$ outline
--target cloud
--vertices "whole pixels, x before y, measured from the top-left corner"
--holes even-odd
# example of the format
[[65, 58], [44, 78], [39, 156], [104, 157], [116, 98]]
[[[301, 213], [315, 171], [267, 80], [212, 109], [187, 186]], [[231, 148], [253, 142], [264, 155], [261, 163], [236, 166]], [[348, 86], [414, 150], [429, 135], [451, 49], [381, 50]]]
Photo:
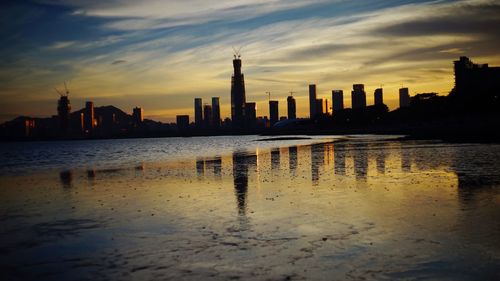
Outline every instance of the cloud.
[[[393, 109], [397, 102], [397, 89], [403, 84], [409, 87], [412, 93], [434, 91], [445, 94], [453, 87], [452, 61], [460, 55], [466, 55], [481, 63], [500, 64], [498, 52], [499, 34], [495, 29], [499, 22], [498, 2], [482, 0], [445, 2], [437, 1], [393, 6], [360, 12], [347, 11], [331, 16], [318, 10], [306, 12], [306, 1], [221, 1], [210, 9], [210, 2], [200, 1], [189, 11], [189, 5], [179, 1], [168, 1], [175, 9], [159, 9], [166, 1], [151, 1], [143, 4], [133, 1], [75, 1], [50, 1], [68, 6], [79, 15], [69, 16], [80, 19], [103, 18], [93, 27], [100, 30], [125, 30], [88, 39], [69, 40], [61, 39], [52, 44], [52, 51], [45, 49], [1, 70], [2, 97], [14, 101], [23, 93], [24, 100], [34, 100], [38, 97], [54, 99], [48, 94], [55, 83], [71, 79], [74, 100], [94, 99], [130, 108], [141, 104], [159, 114], [168, 114], [164, 120], [170, 119], [190, 108], [194, 97], [221, 96], [223, 116], [229, 115], [229, 91], [232, 68], [232, 46], [242, 46], [243, 64], [247, 89], [247, 99], [258, 103], [259, 115], [267, 115], [265, 91], [271, 91], [276, 98], [284, 99], [292, 88], [305, 103], [308, 83], [318, 83], [318, 96], [331, 98], [331, 89], [343, 89], [347, 93], [354, 83], [365, 83], [370, 101], [372, 89], [384, 84], [385, 99], [392, 103], [388, 105]], [[353, 4], [349, 1], [315, 3], [324, 10], [336, 10]], [[307, 111], [306, 103], [298, 105], [299, 115]], [[289, 14], [289, 8], [303, 7]], [[60, 57], [47, 57], [47, 53], [56, 54]], [[133, 26], [134, 20], [140, 26]], [[345, 103], [349, 104], [348, 94]]]
[[167, 1], [159, 0], [147, 0], [143, 1], [127, 0], [96, 1], [74, 0], [44, 0], [43, 3], [66, 6], [74, 9], [72, 14], [76, 16], [86, 16], [104, 18], [110, 18], [115, 20], [105, 25], [107, 28], [119, 30], [133, 30], [165, 28], [185, 25], [200, 24], [212, 21], [233, 20], [241, 20], [247, 18], [252, 18], [264, 14], [325, 2], [327, 0], [222, 0], [216, 1], [194, 0], [171, 0]]
[[67, 48], [73, 46], [78, 42], [75, 41], [58, 41], [47, 47], [47, 49], [52, 50], [58, 50]]
[[115, 65], [116, 65], [128, 62], [125, 60], [116, 60], [114, 61], [110, 64]]

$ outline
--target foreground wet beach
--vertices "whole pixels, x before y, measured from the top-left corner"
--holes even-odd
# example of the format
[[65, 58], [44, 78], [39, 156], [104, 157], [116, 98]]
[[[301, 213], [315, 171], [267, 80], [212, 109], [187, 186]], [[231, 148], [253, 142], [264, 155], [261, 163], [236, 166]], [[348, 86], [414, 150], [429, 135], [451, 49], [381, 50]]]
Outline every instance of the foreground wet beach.
[[368, 280], [372, 279], [494, 280], [499, 278], [500, 238], [500, 145], [449, 144], [432, 141], [401, 141], [359, 137], [349, 139], [323, 138], [310, 143], [271, 141], [253, 146], [241, 145], [227, 152], [185, 157], [163, 158], [159, 161], [131, 161], [129, 165], [106, 165], [96, 168], [71, 165], [45, 169], [5, 173], [0, 176], [0, 242], [2, 280], [164, 280], [250, 279], [263, 280]]

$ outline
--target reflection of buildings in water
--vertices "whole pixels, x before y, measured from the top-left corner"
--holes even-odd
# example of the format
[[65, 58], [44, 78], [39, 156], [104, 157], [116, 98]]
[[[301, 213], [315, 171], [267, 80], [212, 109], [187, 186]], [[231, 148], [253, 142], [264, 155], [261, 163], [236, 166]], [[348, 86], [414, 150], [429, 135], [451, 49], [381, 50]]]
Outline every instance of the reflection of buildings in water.
[[295, 174], [297, 167], [298, 163], [297, 146], [292, 146], [288, 148], [289, 158], [289, 168], [291, 173]]
[[271, 149], [271, 169], [274, 170], [279, 169], [280, 165], [280, 152], [279, 148], [275, 148]]
[[401, 147], [400, 149], [401, 161], [401, 170], [404, 172], [411, 172], [411, 150], [408, 148]]
[[367, 178], [368, 166], [368, 155], [367, 144], [363, 143], [358, 143], [355, 148], [351, 150], [353, 154], [354, 168], [354, 172], [356, 176], [356, 179], [365, 179]]
[[238, 211], [239, 215], [242, 216], [246, 215], [246, 203], [248, 188], [248, 178], [249, 168], [251, 167], [255, 168], [257, 164], [257, 154], [251, 154], [235, 152], [233, 155], [233, 176], [235, 192], [236, 197], [237, 201]]
[[325, 153], [324, 144], [315, 144], [310, 146], [311, 156], [311, 176], [313, 185], [317, 185], [319, 180], [320, 173], [319, 171], [320, 167], [324, 164], [325, 155], [323, 154]]
[[197, 158], [196, 161], [196, 173], [198, 177], [199, 178], [203, 176], [204, 174], [204, 160], [201, 158]]
[[59, 177], [63, 187], [66, 188], [71, 188], [72, 186], [72, 180], [73, 178], [72, 171], [68, 170], [64, 171], [61, 171], [59, 175]]
[[207, 169], [209, 169], [208, 165], [212, 169], [215, 177], [220, 178], [222, 173], [222, 158], [219, 156], [217, 156], [212, 159], [208, 160], [205, 161], [205, 165], [207, 165]]
[[218, 178], [222, 177], [221, 176], [222, 168], [222, 159], [220, 156], [216, 156], [213, 158], [209, 159], [197, 158], [196, 161], [196, 171], [198, 178], [200, 178], [205, 175], [205, 172], [210, 173], [208, 172], [212, 171], [214, 176]]
[[143, 171], [145, 170], [145, 166], [144, 163], [142, 163], [138, 165], [135, 167], [136, 172], [137, 171]]
[[375, 158], [377, 171], [380, 174], [385, 174], [386, 164], [386, 160], [388, 153], [388, 151], [387, 144], [382, 142], [373, 150], [376, 154]]
[[326, 165], [326, 167], [330, 167], [331, 164], [333, 160], [334, 143], [325, 143], [324, 146], [324, 165]]
[[333, 148], [334, 158], [334, 170], [335, 174], [340, 175], [345, 175], [346, 161], [346, 145], [342, 143], [338, 142], [340, 143], [335, 143]]
[[[461, 203], [467, 203], [472, 202], [477, 195], [483, 192], [490, 192], [499, 186], [500, 186], [500, 174], [497, 173], [500, 171], [500, 165], [492, 162], [488, 165], [492, 165], [486, 169], [480, 169], [481, 164], [475, 164], [473, 159], [467, 162], [469, 163], [456, 163], [451, 165], [451, 168], [455, 170], [458, 182], [457, 186], [459, 199]], [[461, 158], [461, 161], [468, 161], [465, 159]]]
[[88, 182], [91, 186], [95, 184], [96, 172], [94, 169], [91, 169], [87, 170], [87, 176]]

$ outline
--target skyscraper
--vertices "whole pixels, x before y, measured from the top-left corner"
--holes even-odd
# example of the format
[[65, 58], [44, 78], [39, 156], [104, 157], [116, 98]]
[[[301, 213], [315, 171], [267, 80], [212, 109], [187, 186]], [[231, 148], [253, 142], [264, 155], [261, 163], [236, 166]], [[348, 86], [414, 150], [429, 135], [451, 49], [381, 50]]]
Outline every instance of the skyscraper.
[[213, 124], [212, 115], [212, 109], [211, 105], [205, 104], [203, 107], [204, 123], [204, 127], [207, 128], [211, 128]]
[[60, 126], [61, 131], [63, 132], [67, 132], [69, 128], [69, 123], [71, 107], [68, 95], [67, 94], [65, 95], [61, 94], [61, 96], [58, 102], [58, 108], [57, 106], [58, 115]]
[[255, 128], [257, 120], [256, 113], [256, 104], [255, 102], [245, 103], [245, 109], [246, 127], [249, 128]]
[[220, 102], [219, 97], [212, 97], [212, 122], [214, 127], [220, 127], [221, 123], [220, 110]]
[[327, 109], [327, 103], [326, 99], [320, 98], [318, 99], [316, 99], [316, 117], [318, 117], [322, 116], [328, 112]]
[[202, 98], [195, 98], [194, 103], [195, 121], [195, 125], [197, 128], [201, 128], [202, 127], [203, 119]]
[[84, 125], [85, 131], [90, 132], [94, 129], [94, 122], [95, 118], [94, 115], [95, 115], [93, 102], [87, 100], [84, 113]]
[[500, 83], [500, 67], [491, 67], [487, 64], [475, 64], [467, 57], [463, 56], [454, 62], [455, 86], [450, 95], [452, 97], [464, 98], [469, 99], [474, 103], [480, 102], [481, 103], [488, 103], [491, 101], [496, 104], [500, 97], [499, 93]]
[[179, 131], [183, 132], [187, 130], [188, 130], [189, 126], [189, 115], [177, 115], [176, 117], [176, 121], [177, 127]]
[[144, 113], [142, 108], [140, 107], [137, 107], [133, 108], [133, 115], [132, 113], [134, 124], [137, 125], [141, 124], [144, 120]]
[[270, 126], [272, 126], [279, 121], [279, 102], [277, 101], [271, 101], [273, 100], [269, 101], [269, 106], [270, 122]]
[[288, 96], [287, 99], [287, 111], [288, 119], [296, 119], [296, 102], [293, 96]]
[[233, 62], [234, 72], [231, 83], [231, 112], [232, 124], [233, 128], [243, 128], [245, 120], [244, 113], [245, 115], [245, 103], [246, 101], [245, 92], [244, 75], [241, 71], [242, 62], [239, 55], [235, 54]]
[[354, 84], [353, 87], [353, 91], [351, 92], [352, 108], [352, 109], [356, 109], [365, 108], [366, 106], [366, 94], [364, 90], [364, 84]]
[[381, 88], [377, 88], [374, 93], [374, 105], [383, 105], [383, 89]]
[[408, 107], [410, 106], [410, 102], [409, 89], [407, 88], [400, 88], [399, 90], [399, 94], [400, 108]]
[[317, 113], [316, 108], [316, 85], [314, 84], [310, 84], [309, 87], [309, 96], [310, 114], [310, 118], [313, 119], [315, 118]]
[[344, 109], [343, 94], [343, 90], [333, 90], [332, 92], [333, 112], [339, 111]]

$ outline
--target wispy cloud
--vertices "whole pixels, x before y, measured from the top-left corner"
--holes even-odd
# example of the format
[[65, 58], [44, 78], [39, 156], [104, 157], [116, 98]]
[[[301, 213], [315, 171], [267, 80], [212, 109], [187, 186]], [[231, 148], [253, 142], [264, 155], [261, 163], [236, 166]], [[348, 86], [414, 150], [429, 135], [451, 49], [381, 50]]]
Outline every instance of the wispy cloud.
[[[229, 83], [231, 75], [232, 46], [242, 46], [243, 66], [247, 83], [247, 99], [257, 101], [261, 116], [266, 114], [265, 91], [271, 91], [276, 98], [283, 99], [293, 88], [298, 99], [306, 97], [307, 83], [317, 83], [321, 95], [328, 98], [332, 89], [350, 90], [353, 83], [365, 83], [369, 91], [383, 84], [389, 106], [394, 107], [397, 103], [397, 88], [403, 84], [415, 92], [436, 91], [444, 94], [452, 88], [452, 61], [459, 55], [467, 55], [481, 62], [500, 63], [497, 47], [500, 43], [500, 36], [496, 28], [500, 23], [500, 2], [484, 0], [416, 2], [402, 5], [396, 4], [359, 11], [358, 6], [368, 6], [392, 1], [282, 1], [219, 1], [215, 4], [207, 1], [149, 1], [145, 3], [131, 0], [98, 2], [79, 0], [52, 0], [43, 2], [68, 7], [71, 20], [89, 20], [100, 36], [70, 40], [62, 37], [20, 61], [9, 63], [0, 72], [6, 82], [0, 88], [11, 104], [23, 91], [25, 100], [54, 99], [46, 93], [59, 81], [71, 79], [75, 100], [91, 99], [123, 105], [134, 101], [134, 105], [146, 105], [146, 113], [166, 114], [164, 120], [173, 120], [175, 114], [191, 107], [194, 96], [206, 97], [221, 96], [223, 115], [229, 115]], [[298, 104], [299, 112], [307, 112], [305, 99], [303, 104]]]
[[73, 46], [78, 42], [74, 41], [58, 41], [60, 42], [56, 42], [51, 45], [47, 47], [47, 49], [54, 50], [58, 50], [66, 48]]
[[326, 2], [326, 0], [222, 0], [216, 1], [194, 0], [171, 0], [167, 1], [159, 0], [147, 0], [143, 1], [127, 0], [95, 1], [84, 1], [46, 0], [42, 2], [57, 5], [63, 5], [74, 9], [72, 15], [108, 18], [116, 19], [104, 25], [110, 29], [127, 30], [154, 29], [186, 25], [207, 23], [211, 21], [234, 20], [239, 20], [251, 18], [268, 13], [300, 7], [317, 3]]
[[128, 61], [124, 60], [119, 59], [121, 60], [116, 60], [111, 63], [112, 65], [116, 65], [125, 63]]

